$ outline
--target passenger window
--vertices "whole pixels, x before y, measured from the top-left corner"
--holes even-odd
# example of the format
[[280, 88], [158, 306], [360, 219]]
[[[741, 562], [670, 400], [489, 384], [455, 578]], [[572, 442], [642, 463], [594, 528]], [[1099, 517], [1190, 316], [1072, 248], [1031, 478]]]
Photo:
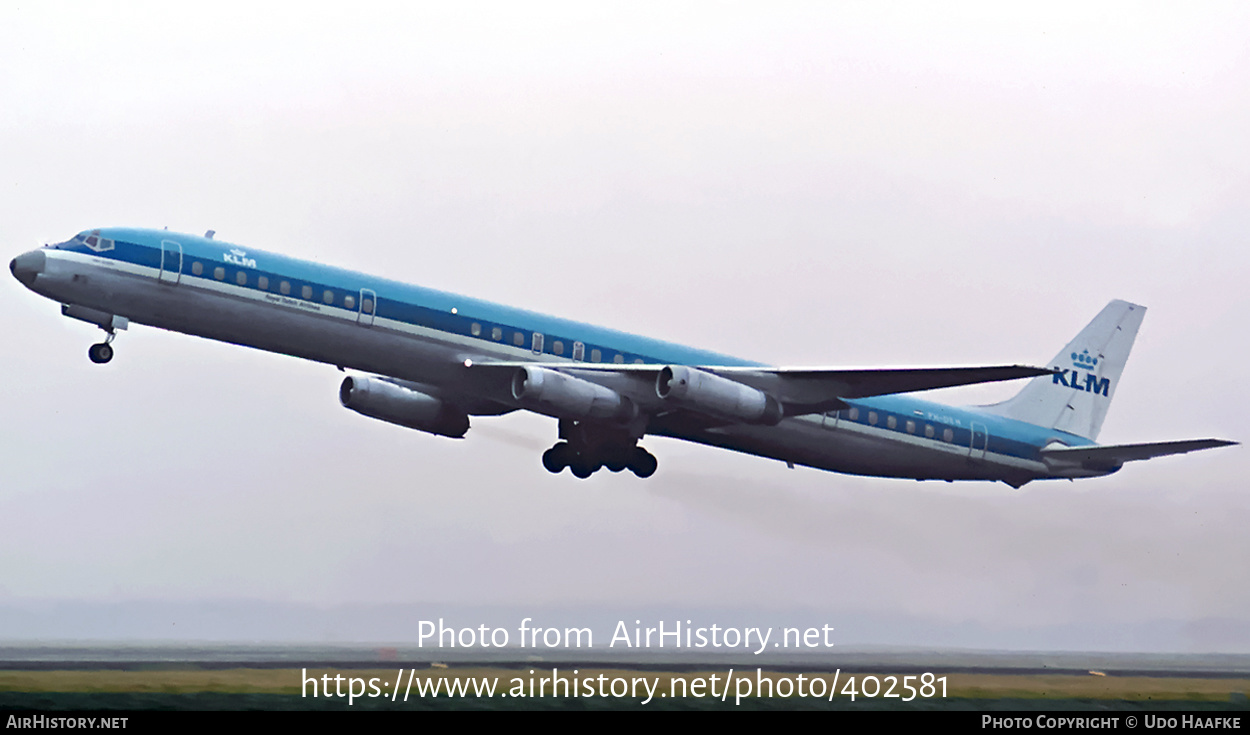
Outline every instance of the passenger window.
[[616, 364], [622, 364], [626, 361], [623, 355], [618, 353], [614, 356], [613, 361]]
[[525, 340], [523, 333], [519, 332], [514, 333], [513, 341], [516, 346], [522, 346]]
[[870, 411], [868, 415], [868, 421], [870, 425], [876, 425], [878, 421], [878, 414], [874, 411]]
[[303, 299], [308, 300], [312, 300], [312, 287], [309, 285], [304, 285], [301, 289], [301, 295]]
[[849, 410], [848, 417], [851, 421], [857, 421], [859, 417], [859, 409], [856, 407], [854, 407]]
[[491, 334], [491, 339], [498, 341], [502, 339], [502, 329], [499, 327], [493, 327]]
[[886, 421], [887, 428], [893, 430], [897, 428], [897, 418], [891, 415], [887, 417], [887, 423]]
[[214, 274], [214, 278], [218, 280], [224, 280], [225, 276], [225, 272], [224, 267], [215, 267]]
[[584, 355], [585, 347], [583, 343], [579, 341], [575, 341], [573, 344], [572, 355], [572, 359], [576, 361], [584, 361]]
[[931, 425], [926, 425], [924, 433], [926, 438], [933, 438], [935, 434], [934, 427]]
[[642, 358], [635, 358], [633, 362], [635, 363], [633, 364], [643, 364], [644, 362]]
[[562, 356], [564, 353], [564, 346], [561, 340], [555, 340], [552, 345], [553, 353], [558, 356]]
[[281, 294], [285, 295], [289, 295], [291, 291], [291, 287], [288, 281], [281, 281], [279, 289]]
[[906, 431], [911, 434], [915, 434], [916, 425], [913, 420], [908, 420], [906, 423]]
[[540, 354], [543, 352], [544, 336], [543, 334], [535, 332], [532, 337], [531, 351], [536, 354]]
[[201, 276], [203, 273], [203, 264], [197, 261], [192, 263], [192, 271], [193, 275], [197, 276]]
[[333, 291], [326, 289], [323, 294], [323, 301], [328, 305], [333, 303]]
[[374, 314], [375, 305], [373, 299], [368, 298], [364, 298], [362, 302], [362, 312], [365, 314]]
[[244, 271], [239, 271], [236, 275], [236, 282], [242, 286], [247, 284], [247, 273]]
[[471, 324], [471, 332], [472, 336], [480, 336], [482, 329], [480, 324], [475, 322]]
[[355, 297], [351, 295], [346, 295], [344, 298], [344, 304], [345, 308], [350, 309], [355, 309]]
[[262, 290], [267, 290], [269, 286], [269, 279], [265, 276], [261, 275], [258, 279], [258, 287]]
[[943, 440], [948, 443], [953, 442], [953, 430], [949, 428], [945, 428], [943, 432]]
[[591, 362], [597, 363], [601, 362], [602, 358], [602, 354], [599, 348], [593, 348], [591, 351]]

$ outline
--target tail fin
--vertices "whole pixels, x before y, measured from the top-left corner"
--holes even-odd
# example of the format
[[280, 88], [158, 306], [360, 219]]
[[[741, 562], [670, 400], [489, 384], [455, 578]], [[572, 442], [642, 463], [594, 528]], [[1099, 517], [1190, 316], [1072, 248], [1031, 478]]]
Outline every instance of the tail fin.
[[1014, 398], [983, 408], [993, 414], [1067, 432], [1093, 440], [1097, 437], [1146, 310], [1144, 306], [1116, 300], [1106, 306], [1049, 364], [1059, 372], [1031, 380]]

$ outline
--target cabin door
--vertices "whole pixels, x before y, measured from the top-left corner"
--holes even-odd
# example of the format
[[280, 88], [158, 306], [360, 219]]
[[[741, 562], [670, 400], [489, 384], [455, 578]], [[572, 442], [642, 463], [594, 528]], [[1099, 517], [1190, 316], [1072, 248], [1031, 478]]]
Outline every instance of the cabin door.
[[986, 425], [974, 422], [971, 425], [970, 458], [977, 460], [984, 460], [988, 446], [988, 431]]
[[372, 326], [376, 315], [377, 303], [377, 297], [375, 291], [368, 289], [360, 289], [359, 309], [357, 319], [358, 323], [364, 326]]
[[164, 239], [161, 243], [161, 261], [158, 279], [162, 282], [173, 284], [179, 283], [182, 270], [183, 252], [180, 243]]

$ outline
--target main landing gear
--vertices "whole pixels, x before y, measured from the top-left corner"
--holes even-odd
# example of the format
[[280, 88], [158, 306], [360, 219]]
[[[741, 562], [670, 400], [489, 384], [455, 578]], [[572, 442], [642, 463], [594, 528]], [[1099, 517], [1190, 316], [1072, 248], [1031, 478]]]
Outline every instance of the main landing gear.
[[546, 451], [542, 457], [543, 466], [550, 472], [559, 474], [567, 466], [577, 478], [585, 479], [604, 467], [613, 472], [619, 472], [627, 468], [640, 478], [647, 478], [654, 474], [658, 466], [658, 460], [645, 449], [639, 446], [613, 448], [601, 447], [594, 449], [587, 448], [579, 451], [568, 442], [561, 441]]
[[647, 478], [654, 474], [658, 465], [656, 458], [645, 449], [637, 445], [638, 438], [644, 433], [644, 426], [628, 427], [606, 426], [566, 420], [560, 420], [559, 435], [562, 440], [546, 451], [542, 457], [543, 466], [550, 472], [559, 474], [567, 467], [578, 478], [585, 479], [604, 467], [614, 473], [628, 469], [640, 478]]
[[104, 364], [109, 362], [114, 356], [114, 350], [111, 345], [111, 343], [117, 335], [113, 330], [107, 330], [107, 336], [104, 342], [98, 343], [91, 346], [88, 351], [89, 359], [96, 364]]

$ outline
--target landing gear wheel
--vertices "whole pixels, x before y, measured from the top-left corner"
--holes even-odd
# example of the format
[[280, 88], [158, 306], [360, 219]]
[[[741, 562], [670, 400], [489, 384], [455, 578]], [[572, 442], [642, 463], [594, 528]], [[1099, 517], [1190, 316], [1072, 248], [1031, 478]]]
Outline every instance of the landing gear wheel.
[[611, 447], [605, 447], [603, 459], [602, 463], [605, 468], [614, 473], [619, 473], [629, 466], [631, 457], [633, 456], [633, 446], [628, 447], [615, 446]]
[[598, 468], [587, 462], [583, 458], [579, 458], [569, 465], [573, 474], [580, 479], [588, 479]]
[[572, 455], [571, 449], [567, 443], [561, 442], [548, 449], [542, 456], [542, 462], [544, 467], [551, 473], [556, 474], [562, 472], [565, 467], [569, 466]]
[[110, 344], [106, 342], [96, 344], [91, 346], [88, 351], [89, 358], [93, 363], [100, 364], [108, 363], [113, 357], [114, 351]]
[[637, 476], [641, 478], [646, 478], [652, 476], [658, 468], [658, 460], [646, 450], [641, 447], [636, 447], [629, 463], [629, 469]]

